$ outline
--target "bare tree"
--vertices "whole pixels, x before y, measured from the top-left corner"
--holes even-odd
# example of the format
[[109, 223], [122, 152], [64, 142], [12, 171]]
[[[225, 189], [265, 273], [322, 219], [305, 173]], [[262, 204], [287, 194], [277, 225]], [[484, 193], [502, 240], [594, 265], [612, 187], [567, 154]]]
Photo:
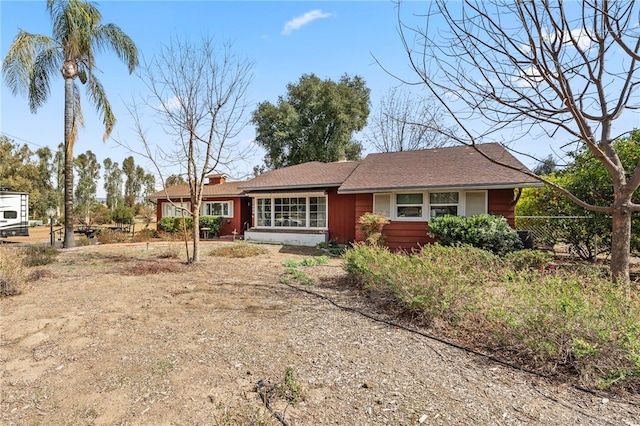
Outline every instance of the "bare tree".
[[[638, 24], [638, 6], [635, 1], [584, 0], [580, 2], [559, 2], [524, 0], [514, 2], [497, 0], [452, 2], [437, 0], [431, 4], [420, 25], [408, 25], [399, 12], [400, 34], [412, 68], [421, 83], [439, 102], [456, 125], [456, 131], [446, 132], [446, 136], [460, 143], [474, 146], [482, 153], [480, 142], [500, 140], [507, 130], [510, 139], [531, 138], [532, 150], [541, 136], [574, 141], [573, 148], [585, 147], [604, 165], [613, 182], [614, 200], [610, 205], [590, 205], [558, 185], [537, 177], [585, 209], [610, 214], [612, 218], [612, 247], [610, 268], [614, 280], [629, 280], [629, 254], [632, 215], [640, 211], [640, 205], [631, 200], [640, 185], [640, 162], [632, 169], [626, 171], [612, 143], [632, 129], [617, 130], [620, 134], [614, 134], [616, 124], [634, 109], [640, 108], [637, 89], [640, 84], [640, 28]], [[531, 171], [523, 170], [526, 174], [535, 176]]]
[[253, 63], [235, 55], [228, 44], [218, 46], [211, 38], [204, 38], [197, 42], [174, 40], [161, 48], [151, 61], [144, 64], [143, 77], [151, 95], [145, 100], [144, 105], [155, 113], [156, 123], [171, 140], [169, 150], [158, 144], [152, 145], [147, 134], [138, 105], [134, 102], [128, 109], [132, 114], [138, 134], [145, 148], [145, 155], [155, 166], [161, 182], [165, 181], [162, 171], [179, 169], [181, 175], [185, 175], [189, 190], [190, 210], [184, 213], [193, 217], [193, 239], [192, 258], [189, 254], [187, 242], [187, 258], [189, 262], [196, 262], [200, 260], [199, 239], [199, 221], [205, 177], [214, 172], [222, 173], [232, 167], [244, 154], [238, 141], [234, 140], [247, 123], [245, 95], [252, 78]]
[[406, 151], [440, 147], [446, 144], [447, 140], [442, 132], [432, 130], [443, 126], [443, 112], [439, 105], [431, 99], [421, 98], [399, 87], [392, 87], [381, 100], [379, 105], [369, 122], [365, 136], [367, 142], [380, 152], [391, 152]]

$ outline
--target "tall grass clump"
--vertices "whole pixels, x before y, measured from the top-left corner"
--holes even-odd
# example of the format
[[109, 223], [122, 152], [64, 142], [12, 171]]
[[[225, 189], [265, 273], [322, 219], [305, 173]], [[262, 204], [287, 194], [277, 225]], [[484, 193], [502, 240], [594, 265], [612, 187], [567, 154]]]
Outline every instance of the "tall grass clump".
[[473, 247], [448, 247], [436, 245], [425, 246], [420, 252], [409, 254], [390, 253], [386, 248], [356, 245], [344, 255], [344, 266], [351, 279], [364, 289], [391, 299], [398, 306], [423, 320], [444, 335], [511, 361], [534, 367], [543, 372], [572, 378], [586, 386], [608, 388], [613, 386], [640, 393], [640, 296], [637, 284], [617, 285], [605, 278], [597, 268], [555, 267], [546, 253], [531, 251], [518, 252], [503, 258]]
[[19, 250], [23, 253], [23, 265], [27, 267], [42, 266], [50, 264], [56, 261], [59, 251], [56, 247], [37, 245], [30, 245]]
[[0, 297], [5, 297], [20, 294], [23, 286], [27, 280], [27, 274], [24, 266], [26, 257], [24, 251], [17, 248], [7, 246], [0, 244]]

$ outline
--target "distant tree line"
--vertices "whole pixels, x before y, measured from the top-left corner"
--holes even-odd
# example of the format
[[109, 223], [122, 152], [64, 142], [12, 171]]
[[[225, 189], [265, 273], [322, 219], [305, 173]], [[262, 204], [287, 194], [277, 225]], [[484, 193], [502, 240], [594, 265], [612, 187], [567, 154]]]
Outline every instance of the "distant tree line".
[[[115, 210], [122, 207], [132, 209], [136, 215], [144, 208], [143, 200], [146, 195], [155, 192], [155, 177], [141, 166], [135, 164], [134, 158], [130, 156], [124, 159], [121, 166], [110, 158], [106, 158], [101, 165], [94, 153], [90, 150], [76, 156], [73, 160], [74, 175], [76, 182], [74, 193], [75, 216], [81, 221], [87, 222], [104, 221]], [[56, 208], [60, 217], [64, 203], [64, 145], [60, 143], [55, 153], [48, 147], [40, 148], [34, 152], [26, 145], [19, 145], [4, 135], [0, 135], [0, 187], [9, 187], [16, 191], [29, 193], [30, 205], [30, 214], [32, 218], [46, 218], [45, 210], [49, 207]], [[97, 198], [98, 182], [102, 175], [106, 199], [104, 203], [98, 203]]]

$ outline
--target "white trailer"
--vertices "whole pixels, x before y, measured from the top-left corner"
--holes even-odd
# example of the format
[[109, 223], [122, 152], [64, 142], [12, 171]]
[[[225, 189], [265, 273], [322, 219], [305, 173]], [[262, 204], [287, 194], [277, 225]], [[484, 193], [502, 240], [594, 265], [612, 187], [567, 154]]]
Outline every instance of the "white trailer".
[[28, 193], [18, 192], [11, 191], [5, 188], [0, 188], [0, 237], [5, 238], [15, 236], [29, 236], [29, 197]]

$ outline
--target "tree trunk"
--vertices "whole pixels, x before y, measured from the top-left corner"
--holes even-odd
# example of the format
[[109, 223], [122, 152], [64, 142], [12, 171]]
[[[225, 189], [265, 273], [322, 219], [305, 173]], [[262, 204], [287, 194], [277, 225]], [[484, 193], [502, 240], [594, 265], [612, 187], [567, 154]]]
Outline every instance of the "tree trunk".
[[73, 82], [73, 78], [65, 78], [64, 133], [64, 144], [65, 148], [64, 161], [64, 227], [65, 231], [63, 245], [64, 248], [69, 248], [75, 246], [74, 237], [73, 196], [73, 125], [74, 115]]
[[199, 222], [199, 208], [192, 211], [193, 223], [193, 262], [195, 263], [200, 261], [200, 236], [199, 227], [200, 229]]
[[611, 253], [611, 262], [610, 269], [614, 282], [621, 283], [630, 281], [629, 268], [631, 229], [632, 212], [623, 206], [615, 208], [612, 217], [612, 230]]

